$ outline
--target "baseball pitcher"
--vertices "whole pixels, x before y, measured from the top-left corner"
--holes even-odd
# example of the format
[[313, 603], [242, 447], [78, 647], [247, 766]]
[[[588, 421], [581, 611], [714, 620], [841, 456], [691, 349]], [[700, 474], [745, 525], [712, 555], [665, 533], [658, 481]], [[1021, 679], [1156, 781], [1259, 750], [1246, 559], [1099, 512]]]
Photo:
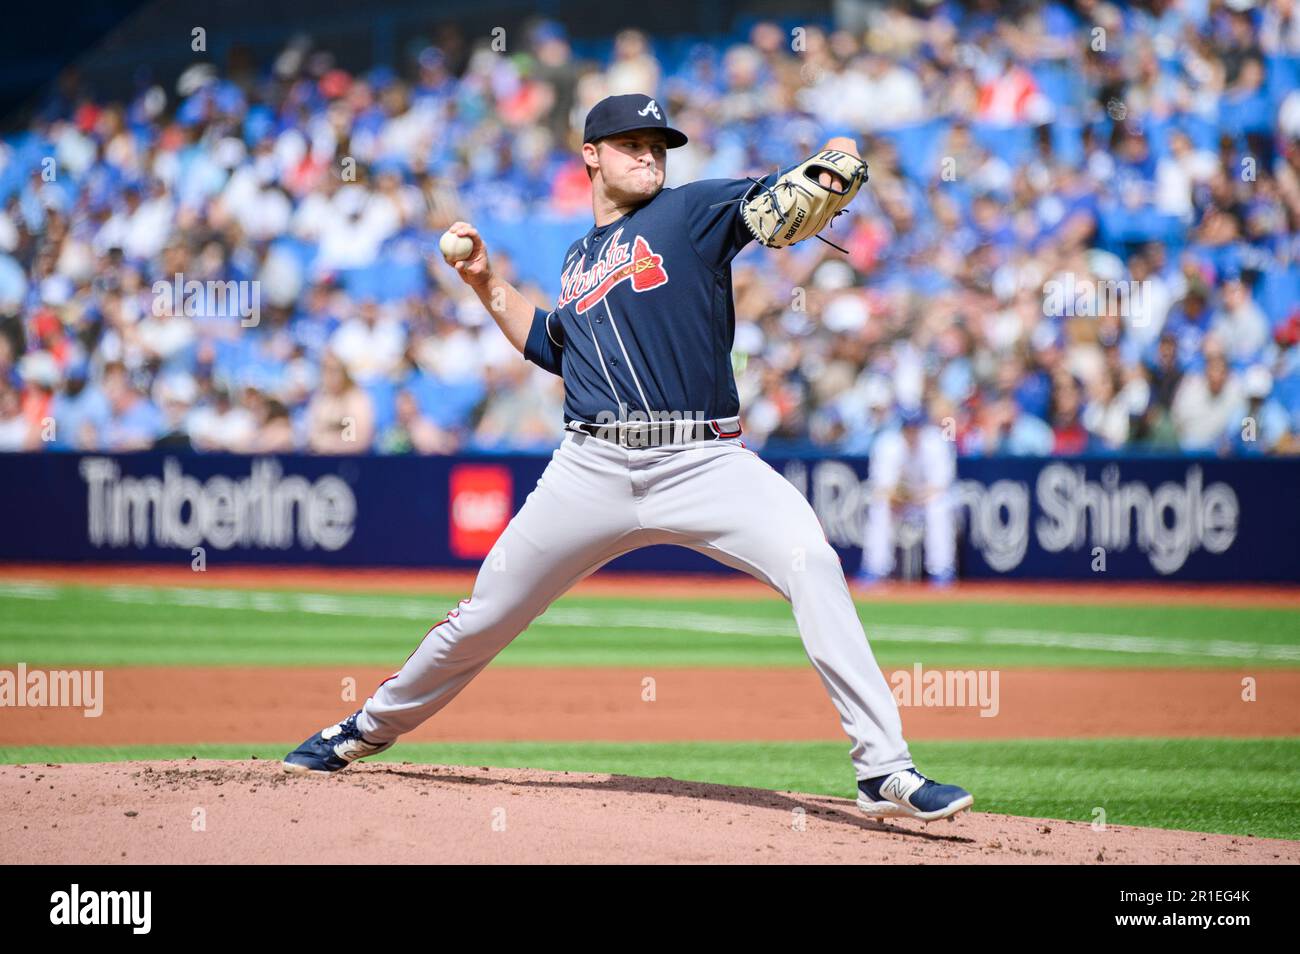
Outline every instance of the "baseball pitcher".
[[[312, 736], [283, 760], [288, 771], [327, 773], [379, 752], [441, 710], [552, 602], [604, 564], [636, 548], [656, 544], [681, 544], [755, 576], [790, 601], [803, 644], [842, 721], [859, 785], [858, 805], [867, 815], [940, 819], [972, 805], [968, 791], [924, 778], [913, 766], [894, 699], [870, 649], [837, 556], [805, 497], [743, 444], [731, 357], [735, 321], [730, 262], [751, 239], [778, 249], [818, 235], [855, 195], [868, 175], [851, 139], [832, 138], [820, 153], [761, 179], [707, 180], [665, 190], [666, 151], [688, 142], [652, 97], [633, 94], [607, 97], [590, 111], [581, 152], [592, 182], [594, 226], [563, 255], [559, 298], [551, 311], [536, 308], [497, 275], [476, 229], [461, 221], [450, 229], [457, 273], [476, 293], [511, 343], [529, 360], [564, 379], [566, 435], [534, 488], [484, 561], [469, 597], [429, 631], [399, 671], [382, 683], [358, 712]], [[456, 237], [471, 240], [468, 250], [454, 248]]]

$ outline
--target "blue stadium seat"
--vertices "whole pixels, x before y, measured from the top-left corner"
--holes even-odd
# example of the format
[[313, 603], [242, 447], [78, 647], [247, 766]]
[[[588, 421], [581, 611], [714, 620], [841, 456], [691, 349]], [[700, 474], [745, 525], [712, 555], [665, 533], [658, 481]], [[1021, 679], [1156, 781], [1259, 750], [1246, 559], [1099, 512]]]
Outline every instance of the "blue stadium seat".
[[1157, 241], [1173, 243], [1182, 231], [1182, 225], [1175, 216], [1157, 214], [1153, 208], [1133, 210], [1113, 206], [1099, 210], [1099, 230], [1107, 247], [1113, 248], [1119, 245]]
[[1181, 114], [1176, 121], [1176, 125], [1186, 133], [1193, 144], [1196, 148], [1217, 152], [1219, 129], [1217, 121], [1208, 120], [1198, 115], [1190, 114]]
[[431, 375], [420, 374], [410, 377], [404, 386], [414, 394], [422, 416], [427, 417], [440, 427], [447, 428], [463, 427], [474, 409], [484, 396], [486, 390], [480, 380], [470, 380], [451, 384], [443, 382]]
[[1300, 56], [1287, 56], [1276, 55], [1267, 57], [1265, 61], [1266, 75], [1266, 88], [1271, 105], [1274, 112], [1280, 106], [1283, 99], [1291, 92], [1300, 88]]
[[1010, 163], [1019, 163], [1029, 157], [1034, 151], [1033, 126], [1023, 125], [1005, 127], [984, 123], [974, 123], [972, 127], [972, 135], [977, 142], [991, 153], [1000, 157]]
[[38, 136], [29, 132], [23, 132], [10, 137], [6, 137], [5, 141], [13, 151], [11, 161], [0, 167], [0, 202], [6, 201], [14, 194], [20, 191], [33, 171], [41, 169], [41, 161], [44, 157], [53, 153], [53, 147]]
[[1058, 118], [1049, 126], [1053, 153], [1059, 161], [1072, 167], [1080, 166], [1085, 158], [1082, 142], [1083, 123], [1074, 118]]
[[285, 235], [275, 239], [270, 245], [273, 249], [291, 254], [302, 267], [304, 274], [309, 274], [318, 252], [318, 247], [316, 243], [307, 242], [295, 236]]
[[1255, 297], [1275, 328], [1283, 322], [1300, 304], [1300, 267], [1293, 264], [1284, 270], [1279, 268], [1264, 272], [1255, 291]]
[[535, 217], [523, 222], [479, 221], [478, 227], [488, 247], [505, 249], [512, 259], [521, 278], [538, 284], [550, 294], [558, 290], [557, 276], [565, 252], [574, 239], [584, 234], [591, 226], [590, 214], [564, 219]]
[[1060, 63], [1043, 61], [1032, 64], [1029, 69], [1040, 90], [1059, 110], [1063, 108], [1077, 106], [1082, 99], [1084, 88], [1082, 77]]
[[893, 144], [900, 158], [905, 157], [907, 167], [915, 169], [939, 169], [938, 155], [942, 144], [950, 128], [950, 123], [944, 120], [936, 119], [924, 123], [883, 131], [879, 134], [881, 138]]
[[1220, 116], [1220, 130], [1235, 135], [1255, 133], [1266, 133], [1270, 131], [1275, 110], [1271, 104], [1267, 94], [1261, 90], [1258, 94], [1242, 100], [1232, 101], [1225, 98]]

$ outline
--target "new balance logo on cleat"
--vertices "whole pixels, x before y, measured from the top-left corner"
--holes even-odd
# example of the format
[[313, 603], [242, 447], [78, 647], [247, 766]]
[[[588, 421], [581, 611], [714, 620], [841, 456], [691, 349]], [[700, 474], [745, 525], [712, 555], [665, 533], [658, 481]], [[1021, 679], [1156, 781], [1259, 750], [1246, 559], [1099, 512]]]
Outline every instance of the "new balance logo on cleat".
[[885, 776], [859, 781], [858, 807], [867, 815], [873, 817], [911, 817], [926, 821], [948, 818], [973, 805], [973, 795], [958, 786], [940, 784], [926, 778], [912, 767]]
[[356, 724], [358, 712], [351, 715], [339, 723], [322, 730], [306, 740], [295, 750], [285, 757], [282, 764], [285, 771], [297, 774], [337, 772], [358, 759], [377, 754], [391, 747], [393, 742], [380, 743], [372, 742], [364, 738]]
[[905, 800], [910, 791], [919, 786], [919, 782], [909, 787], [905, 782], [906, 776], [901, 773], [891, 777], [880, 790], [889, 797], [896, 800]]

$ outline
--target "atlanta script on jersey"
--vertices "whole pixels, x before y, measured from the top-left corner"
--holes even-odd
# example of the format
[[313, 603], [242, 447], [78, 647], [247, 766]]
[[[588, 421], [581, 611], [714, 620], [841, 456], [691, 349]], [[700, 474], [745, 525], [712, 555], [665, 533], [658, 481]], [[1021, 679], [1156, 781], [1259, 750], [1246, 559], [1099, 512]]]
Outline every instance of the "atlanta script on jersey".
[[[675, 412], [720, 420], [740, 413], [730, 355], [736, 326], [731, 284], [731, 261], [753, 237], [739, 215], [740, 201], [758, 187], [748, 179], [712, 179], [660, 191], [653, 199], [613, 222], [594, 228], [567, 249], [561, 272], [561, 290], [554, 311], [536, 310], [524, 353], [528, 359], [565, 379], [565, 422], [608, 423], [611, 415], [624, 420], [629, 412]], [[770, 187], [781, 174], [777, 171], [764, 180]]]

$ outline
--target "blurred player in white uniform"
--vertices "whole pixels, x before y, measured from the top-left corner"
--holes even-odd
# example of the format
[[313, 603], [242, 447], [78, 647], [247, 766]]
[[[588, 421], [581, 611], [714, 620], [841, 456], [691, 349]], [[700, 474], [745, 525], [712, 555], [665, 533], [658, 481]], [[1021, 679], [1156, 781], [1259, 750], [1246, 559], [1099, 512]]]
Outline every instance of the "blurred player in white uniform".
[[946, 439], [939, 428], [930, 424], [924, 410], [906, 407], [901, 413], [901, 427], [881, 434], [872, 445], [869, 469], [870, 502], [863, 544], [863, 564], [857, 582], [868, 585], [887, 579], [894, 570], [896, 529], [903, 520], [923, 521], [925, 570], [932, 585], [949, 585], [955, 577], [955, 543], [953, 485], [956, 474], [955, 443]]

